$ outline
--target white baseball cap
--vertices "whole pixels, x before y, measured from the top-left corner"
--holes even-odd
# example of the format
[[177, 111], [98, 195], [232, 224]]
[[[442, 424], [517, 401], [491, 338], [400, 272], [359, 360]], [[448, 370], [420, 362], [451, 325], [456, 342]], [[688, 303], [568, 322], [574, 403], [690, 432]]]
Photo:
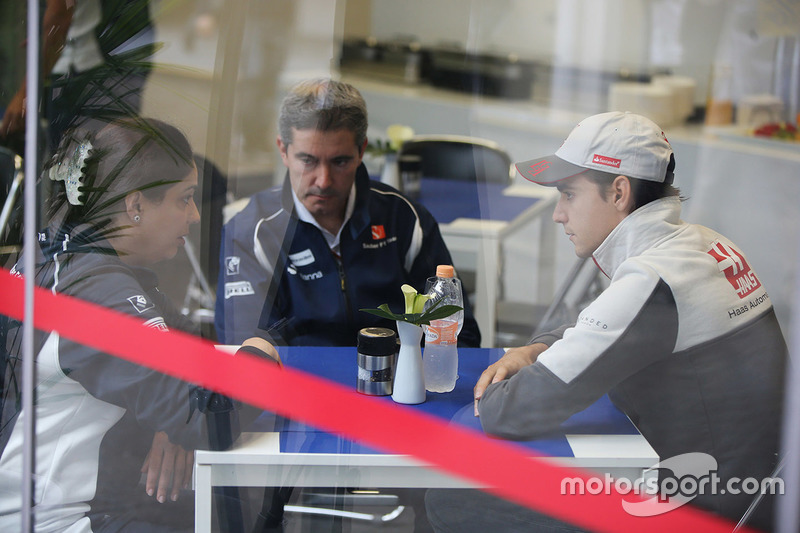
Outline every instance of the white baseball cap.
[[614, 111], [590, 116], [581, 121], [571, 132], [555, 154], [515, 164], [520, 175], [533, 182], [544, 185], [553, 185], [562, 180], [569, 178], [589, 169], [650, 181], [672, 183], [673, 177], [671, 162], [673, 151], [662, 129], [650, 119], [634, 113]]

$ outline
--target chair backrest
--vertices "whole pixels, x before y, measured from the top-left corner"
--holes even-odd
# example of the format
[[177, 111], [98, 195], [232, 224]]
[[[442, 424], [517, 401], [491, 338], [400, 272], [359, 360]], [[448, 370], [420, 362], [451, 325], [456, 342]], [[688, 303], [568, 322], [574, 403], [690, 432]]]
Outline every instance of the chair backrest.
[[495, 142], [475, 137], [448, 135], [418, 135], [404, 142], [397, 156], [414, 155], [421, 157], [422, 175], [431, 178], [441, 178], [479, 182], [510, 183], [514, 175], [511, 157]]
[[586, 258], [578, 258], [564, 280], [558, 288], [552, 301], [534, 330], [534, 335], [546, 332], [568, 323], [574, 323], [577, 319], [580, 311], [595, 299], [608, 286], [608, 281], [594, 263]]

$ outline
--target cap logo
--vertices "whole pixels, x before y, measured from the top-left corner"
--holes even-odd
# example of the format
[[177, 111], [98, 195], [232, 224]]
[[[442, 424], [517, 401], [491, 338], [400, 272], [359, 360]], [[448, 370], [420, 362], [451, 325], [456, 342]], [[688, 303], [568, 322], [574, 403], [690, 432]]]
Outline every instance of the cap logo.
[[595, 153], [591, 162], [598, 164], [612, 167], [616, 168], [620, 168], [621, 163], [620, 159], [613, 158], [596, 154]]
[[548, 161], [540, 161], [539, 163], [530, 166], [530, 170], [527, 174], [531, 177], [533, 177], [548, 169], [550, 166]]

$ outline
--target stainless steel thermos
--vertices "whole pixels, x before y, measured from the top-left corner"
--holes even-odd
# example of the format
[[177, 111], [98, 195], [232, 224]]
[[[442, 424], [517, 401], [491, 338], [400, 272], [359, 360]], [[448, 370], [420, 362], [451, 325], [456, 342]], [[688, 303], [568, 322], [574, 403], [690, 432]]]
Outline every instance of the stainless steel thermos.
[[359, 330], [357, 343], [358, 361], [358, 370], [357, 391], [364, 394], [380, 396], [385, 395], [391, 395], [393, 391], [393, 376], [395, 368], [397, 347], [396, 333], [389, 328], [369, 327]]

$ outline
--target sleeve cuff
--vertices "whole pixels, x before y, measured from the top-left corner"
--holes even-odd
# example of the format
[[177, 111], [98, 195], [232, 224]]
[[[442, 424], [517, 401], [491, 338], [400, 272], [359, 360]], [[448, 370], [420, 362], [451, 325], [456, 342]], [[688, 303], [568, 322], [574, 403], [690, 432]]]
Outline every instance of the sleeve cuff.
[[264, 351], [256, 347], [249, 345], [244, 345], [239, 348], [235, 353], [238, 354], [244, 352], [263, 358], [265, 358], [273, 362], [277, 363], [279, 362], [270, 355]]
[[568, 328], [572, 327], [572, 325], [564, 325], [551, 331], [535, 335], [529, 340], [527, 344], [529, 345], [537, 343], [543, 343], [549, 347], [554, 343], [562, 338], [564, 333]]

